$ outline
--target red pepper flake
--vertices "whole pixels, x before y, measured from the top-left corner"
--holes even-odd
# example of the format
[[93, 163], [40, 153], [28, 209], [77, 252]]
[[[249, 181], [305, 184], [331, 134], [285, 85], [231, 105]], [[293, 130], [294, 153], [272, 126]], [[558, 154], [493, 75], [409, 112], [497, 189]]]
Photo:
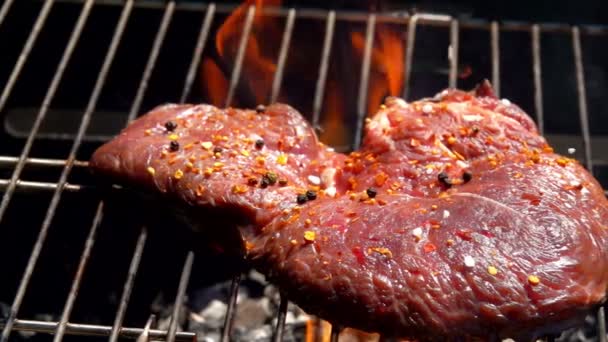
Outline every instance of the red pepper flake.
[[311, 243], [309, 242], [314, 242], [316, 237], [316, 233], [313, 231], [305, 231], [304, 234], [304, 239], [305, 241]]
[[243, 186], [245, 185], [238, 184], [234, 184], [232, 188], [232, 192], [236, 194], [242, 194], [247, 192], [247, 187]]
[[437, 248], [436, 247], [433, 243], [427, 242], [424, 246], [423, 248], [424, 252], [429, 253], [436, 251]]
[[472, 231], [468, 229], [459, 229], [457, 230], [456, 231], [456, 236], [457, 236], [463, 240], [468, 241], [469, 241], [473, 240], [472, 233]]
[[348, 180], [349, 186], [350, 184], [350, 189], [353, 190], [357, 187], [358, 184], [356, 178], [353, 176], [351, 176]]
[[560, 166], [564, 167], [568, 165], [570, 162], [570, 160], [562, 157], [563, 158], [560, 158], [556, 159], [556, 163]]
[[382, 171], [375, 176], [375, 182], [376, 186], [380, 187], [383, 186], [388, 178], [388, 175]]
[[307, 218], [304, 223], [305, 223], [305, 227], [306, 225], [307, 227], [311, 225], [312, 223], [311, 219]]
[[352, 252], [356, 259], [359, 264], [362, 265], [365, 263], [365, 256], [363, 252], [360, 247], [357, 246], [352, 248]]
[[392, 258], [392, 253], [388, 248], [382, 247], [373, 247], [368, 249], [368, 253], [375, 252], [379, 254], [383, 255], [389, 258]]
[[416, 138], [411, 138], [410, 142], [410, 146], [413, 147], [419, 147], [421, 145], [419, 140], [415, 139]]
[[524, 193], [521, 197], [523, 199], [530, 201], [530, 204], [537, 206], [539, 205], [541, 201], [541, 197], [537, 195], [528, 193]]

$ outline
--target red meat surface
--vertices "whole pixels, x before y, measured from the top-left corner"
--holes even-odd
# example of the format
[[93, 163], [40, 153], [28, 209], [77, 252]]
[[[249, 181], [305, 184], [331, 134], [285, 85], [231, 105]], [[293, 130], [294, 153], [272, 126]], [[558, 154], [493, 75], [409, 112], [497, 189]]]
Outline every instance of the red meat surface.
[[[222, 110], [209, 106], [164, 106], [151, 111], [94, 154], [91, 164], [96, 172], [124, 184], [132, 184], [182, 200], [182, 206], [202, 210], [230, 208], [247, 218], [249, 226], [238, 230], [249, 262], [264, 273], [304, 309], [337, 324], [394, 336], [431, 340], [463, 336], [528, 338], [556, 332], [577, 322], [589, 310], [605, 299], [608, 283], [608, 203], [598, 182], [576, 161], [557, 155], [538, 133], [532, 120], [517, 106], [496, 98], [486, 83], [473, 92], [447, 90], [432, 98], [409, 103], [393, 97], [367, 122], [363, 147], [348, 155], [334, 154], [316, 140], [315, 134], [295, 110], [283, 105], [272, 105], [263, 113], [231, 109]], [[248, 183], [249, 178], [261, 179], [269, 170], [288, 183], [263, 187]], [[202, 140], [222, 145], [223, 151], [218, 157], [201, 146]], [[165, 153], [171, 138], [179, 142], [180, 150]], [[164, 123], [170, 119], [178, 123], [175, 132], [167, 132]], [[263, 150], [256, 149], [254, 140], [259, 136], [264, 140]], [[304, 201], [301, 195], [309, 189], [310, 200]], [[256, 164], [262, 155], [266, 159], [263, 166]], [[194, 156], [193, 166], [186, 164]]]

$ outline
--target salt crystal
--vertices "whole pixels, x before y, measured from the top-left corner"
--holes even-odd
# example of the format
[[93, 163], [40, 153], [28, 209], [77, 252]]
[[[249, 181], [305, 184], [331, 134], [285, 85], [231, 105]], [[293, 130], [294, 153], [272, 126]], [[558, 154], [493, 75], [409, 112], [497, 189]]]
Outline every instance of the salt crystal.
[[314, 185], [320, 185], [321, 183], [321, 179], [317, 176], [313, 175], [309, 175], [308, 178], [309, 182]]
[[446, 210], [444, 210], [443, 213], [443, 218], [446, 219], [450, 216], [450, 212]]
[[511, 102], [507, 99], [502, 99], [501, 102], [503, 105], [507, 106], [511, 104]]
[[467, 267], [471, 268], [475, 266], [475, 261], [473, 257], [467, 255], [467, 256], [464, 257], [464, 265]]
[[568, 148], [568, 150], [567, 150], [569, 154], [574, 154], [576, 151], [576, 149], [571, 147], [572, 148]]
[[421, 239], [422, 237], [422, 228], [418, 227], [414, 229], [413, 228], [412, 235], [418, 239]]
[[428, 104], [425, 104], [422, 108], [423, 113], [428, 114], [432, 113], [433, 109], [432, 105]]
[[336, 188], [332, 186], [333, 187], [329, 187], [324, 191], [327, 196], [334, 197], [336, 194]]

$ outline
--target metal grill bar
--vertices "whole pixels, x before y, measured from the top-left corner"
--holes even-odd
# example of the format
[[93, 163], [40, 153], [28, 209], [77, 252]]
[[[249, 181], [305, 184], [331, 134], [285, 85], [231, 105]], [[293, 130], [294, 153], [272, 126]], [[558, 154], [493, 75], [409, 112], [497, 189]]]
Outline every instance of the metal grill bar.
[[72, 167], [76, 154], [81, 143], [105, 81], [119, 43], [123, 33], [132, 8], [132, 0], [128, 0], [125, 5], [101, 69], [89, 102], [81, 121], [80, 126], [65, 165], [50, 203], [35, 244], [31, 254], [9, 314], [6, 325], [2, 333], [1, 342], [7, 341], [10, 335], [14, 321], [17, 315], [39, 255], [46, 239], [48, 231], [61, 197], [62, 191]]
[[0, 111], [2, 111], [23, 68], [36, 41], [47, 19], [55, 0], [46, 0], [40, 11], [37, 19], [20, 54], [11, 74], [7, 82], [4, 87], [2, 94], [0, 96]]
[[137, 115], [139, 111], [152, 73], [155, 67], [158, 55], [163, 44], [165, 36], [172, 19], [175, 7], [175, 1], [169, 1], [166, 6], [163, 17], [155, 38], [142, 78], [138, 87], [137, 93], [131, 107], [127, 120], [127, 122], [131, 122]]
[[293, 29], [295, 20], [296, 11], [293, 8], [289, 10], [285, 28], [283, 35], [278, 59], [277, 66], [277, 70], [274, 76], [273, 83], [271, 88], [270, 103], [276, 102], [280, 91], [283, 78], [284, 69], [290, 44]]
[[404, 83], [402, 95], [403, 99], [408, 100], [410, 78], [414, 52], [415, 43], [416, 35], [416, 30], [419, 16], [415, 14], [411, 18], [408, 23], [407, 30], [408, 30], [407, 34], [404, 72]]
[[361, 69], [358, 97], [356, 127], [352, 145], [353, 149], [357, 149], [361, 143], [364, 120], [367, 114], [367, 109], [369, 81], [369, 77], [371, 65], [371, 56], [374, 43], [374, 39], [376, 20], [376, 14], [371, 14], [368, 19], [367, 24], [364, 51]]
[[[33, 158], [25, 158], [25, 164], [30, 166], [45, 167], [62, 167], [66, 165], [66, 160], [62, 159]], [[18, 163], [20, 158], [19, 157], [5, 156], [0, 156], [0, 167], [5, 166], [12, 166]], [[74, 160], [74, 167], [88, 167], [88, 161]]]
[[103, 216], [103, 201], [98, 207], [93, 221], [91, 227], [90, 231], [86, 240], [84, 249], [80, 259], [79, 265], [76, 274], [72, 283], [72, 286], [65, 304], [59, 324], [55, 333], [54, 342], [58, 342], [62, 341], [70, 315], [72, 311], [74, 303], [77, 297], [84, 272], [92, 249], [94, 245], [97, 231]]
[[542, 81], [541, 72], [542, 74], [540, 39], [540, 31], [538, 25], [533, 25], [531, 31], [532, 44], [533, 66], [534, 90], [534, 99], [537, 122], [541, 135], [544, 134], [544, 109], [543, 102]]
[[0, 9], [0, 26], [1, 26], [13, 2], [13, 0], [5, 0], [5, 1]]
[[[109, 336], [112, 328], [109, 326], [86, 324], [72, 323], [67, 323], [65, 331], [67, 335], [96, 336]], [[57, 328], [58, 322], [52, 322], [32, 320], [25, 320], [17, 319], [14, 323], [14, 330], [38, 332], [53, 334]], [[144, 333], [144, 329], [140, 328], [130, 328], [121, 328], [120, 333], [121, 337], [135, 339]], [[147, 332], [151, 340], [157, 340], [166, 338], [168, 331], [152, 329]], [[191, 332], [178, 332], [176, 335], [176, 341], [196, 341], [196, 335]], [[0, 327], [3, 327], [1, 323]]]
[[600, 307], [597, 312], [598, 332], [599, 342], [607, 342], [608, 338], [607, 335], [606, 326], [605, 307]]
[[180, 98], [180, 103], [184, 103], [189, 95], [195, 78], [196, 73], [202, 54], [204, 48], [206, 44], [210, 29], [210, 27], [214, 17], [216, 5], [213, 3], [208, 5], [204, 19], [202, 23], [201, 28], [193, 54], [190, 66], [189, 67], [181, 97]]
[[312, 114], [312, 125], [316, 130], [319, 126], [320, 114], [324, 97], [327, 77], [327, 73], [329, 65], [329, 58], [330, 58], [336, 18], [336, 11], [329, 11], [327, 14], [325, 32], [324, 40], [321, 57], [319, 72], [316, 84], [314, 98]]
[[574, 59], [576, 71], [577, 89], [579, 104], [579, 115], [582, 133], [583, 135], [584, 161], [587, 168], [590, 172], [593, 172], [593, 165], [591, 149], [591, 140], [589, 128], [589, 123], [586, 94], [584, 70], [582, 62], [582, 51], [580, 37], [580, 31], [578, 27], [572, 27], [572, 39], [574, 55]]
[[179, 318], [179, 314], [181, 310], [190, 276], [194, 258], [194, 253], [191, 251], [189, 251], [186, 258], [181, 275], [177, 293], [174, 305], [169, 328], [166, 340], [168, 342], [174, 342], [176, 338], [177, 325]]
[[134, 284], [135, 278], [139, 267], [147, 237], [147, 228], [143, 227], [138, 238], [135, 250], [130, 264], [126, 281], [123, 290], [119, 306], [110, 334], [109, 342], [116, 342], [121, 331], [124, 318], [128, 305]]
[[283, 341], [284, 329], [285, 327], [286, 315], [289, 301], [285, 293], [281, 293], [280, 302], [277, 320], [277, 324], [272, 340], [274, 342], [279, 342]]
[[[25, 165], [25, 159], [29, 154], [39, 129], [45, 117], [51, 102], [61, 81], [67, 66], [87, 20], [92, 6], [92, 1], [87, 1], [83, 6], [81, 12], [68, 42], [56, 71], [41, 106], [22, 151], [2, 199], [0, 206], [0, 223], [10, 202], [18, 180]], [[0, 100], [0, 112], [5, 102], [5, 100]], [[8, 98], [9, 85], [5, 90], [6, 97]], [[18, 74], [17, 69], [13, 70], [13, 74]], [[30, 37], [27, 44], [31, 41], [36, 40]], [[52, 0], [44, 4], [52, 4]]]
[[330, 342], [338, 342], [341, 331], [342, 330], [341, 327], [333, 325], [331, 328]]
[[457, 86], [458, 65], [459, 53], [459, 22], [455, 19], [451, 21], [450, 30], [450, 36], [449, 59], [450, 64], [449, 81], [449, 88], [456, 88]]
[[224, 325], [220, 342], [229, 342], [232, 329], [236, 312], [236, 304], [238, 295], [238, 291], [241, 279], [241, 274], [239, 273], [233, 277], [230, 292]]
[[492, 81], [495, 93], [497, 97], [500, 97], [500, 43], [499, 26], [497, 22], [493, 21], [491, 24], [491, 45], [492, 67]]
[[248, 9], [246, 18], [237, 53], [233, 70], [230, 81], [229, 88], [225, 103], [225, 107], [229, 107], [233, 100], [234, 94], [239, 82], [242, 66], [247, 45], [253, 22], [255, 15], [256, 10], [255, 6], [250, 6]]
[[[58, 187], [58, 183], [44, 182], [28, 181], [18, 180], [15, 186], [15, 189], [23, 190], [28, 191], [55, 191]], [[63, 185], [63, 191], [74, 192], [79, 192], [91, 190], [96, 188], [93, 186], [83, 185], [79, 185], [67, 183]], [[10, 180], [2, 179], [0, 182], [0, 190], [4, 191], [8, 188]]]

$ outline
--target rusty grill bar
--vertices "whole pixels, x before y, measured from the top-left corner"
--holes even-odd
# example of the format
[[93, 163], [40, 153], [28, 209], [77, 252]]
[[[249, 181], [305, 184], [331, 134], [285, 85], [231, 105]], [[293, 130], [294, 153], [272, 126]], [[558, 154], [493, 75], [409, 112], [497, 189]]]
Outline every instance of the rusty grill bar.
[[[194, 333], [177, 331], [177, 317], [183, 303], [194, 260], [194, 253], [189, 250], [184, 261], [168, 330], [126, 328], [122, 325], [146, 245], [148, 230], [142, 226], [136, 242], [114, 321], [112, 326], [78, 324], [69, 322], [72, 309], [77, 298], [87, 263], [95, 245], [98, 228], [104, 216], [104, 202], [99, 201], [87, 235], [77, 269], [59, 322], [48, 322], [18, 319], [20, 308], [63, 193], [96, 190], [93, 185], [68, 183], [68, 178], [73, 168], [86, 168], [89, 163], [75, 159], [104, 86], [133, 9], [142, 8], [158, 8], [163, 10], [163, 15], [127, 118], [126, 122], [133, 120], [139, 112], [168, 30], [176, 11], [197, 11], [201, 13], [201, 24], [179, 101], [184, 103], [191, 93], [196, 71], [210, 34], [212, 23], [217, 13], [230, 13], [235, 7], [212, 4], [200, 5], [169, 1], [164, 4], [132, 0], [97, 3], [93, 0], [46, 0], [42, 6], [0, 96], [0, 112], [4, 109], [54, 4], [58, 2], [71, 2], [81, 4], [81, 10], [28, 137], [19, 156], [0, 156], [0, 166], [14, 168], [10, 179], [0, 179], [0, 187], [4, 192], [0, 208], [0, 224], [5, 215], [10, 201], [16, 191], [53, 191], [52, 197], [6, 321], [2, 326], [1, 342], [7, 341], [13, 330], [44, 332], [54, 334], [54, 341], [61, 341], [65, 334], [109, 336], [109, 341], [116, 341], [119, 337], [136, 338], [145, 334], [149, 338], [170, 341], [187, 341], [196, 339]], [[608, 27], [598, 26], [573, 27], [560, 24], [531, 24], [515, 22], [504, 23], [460, 20], [446, 15], [424, 14], [382, 14], [274, 8], [265, 8], [264, 15], [282, 16], [286, 18], [275, 74], [268, 98], [272, 103], [277, 99], [280, 92], [296, 19], [310, 18], [324, 21], [325, 29], [312, 110], [312, 124], [316, 129], [319, 125], [337, 20], [366, 23], [365, 42], [361, 67], [357, 103], [357, 120], [352, 148], [360, 145], [364, 119], [367, 113], [367, 98], [375, 30], [378, 23], [392, 23], [401, 25], [407, 31], [404, 74], [403, 97], [408, 100], [417, 29], [421, 26], [449, 27], [448, 78], [445, 83], [456, 88], [458, 79], [459, 41], [462, 29], [488, 30], [490, 38], [491, 75], [497, 95], [501, 90], [500, 63], [500, 33], [508, 31], [530, 31], [535, 114], [541, 133], [545, 130], [541, 60], [541, 33], [546, 32], [558, 32], [571, 34], [578, 107], [584, 151], [583, 162], [593, 172], [592, 152], [581, 40], [581, 35], [608, 35]], [[66, 160], [30, 157], [31, 149], [53, 100], [91, 12], [97, 6], [122, 6], [121, 13], [93, 90], [83, 114], [76, 137]], [[225, 104], [230, 106], [238, 89], [246, 47], [257, 8], [251, 6], [247, 12], [230, 81]], [[241, 275], [237, 273], [233, 278], [221, 342], [229, 341], [235, 314]], [[57, 183], [21, 180], [22, 170], [34, 168], [61, 168], [62, 172]], [[288, 299], [282, 294], [273, 341], [283, 340]], [[597, 312], [599, 341], [606, 342], [605, 310], [602, 306]], [[10, 12], [14, 1], [6, 0], [0, 8], [0, 27]], [[340, 329], [334, 328], [331, 335], [331, 341], [337, 341]]]

